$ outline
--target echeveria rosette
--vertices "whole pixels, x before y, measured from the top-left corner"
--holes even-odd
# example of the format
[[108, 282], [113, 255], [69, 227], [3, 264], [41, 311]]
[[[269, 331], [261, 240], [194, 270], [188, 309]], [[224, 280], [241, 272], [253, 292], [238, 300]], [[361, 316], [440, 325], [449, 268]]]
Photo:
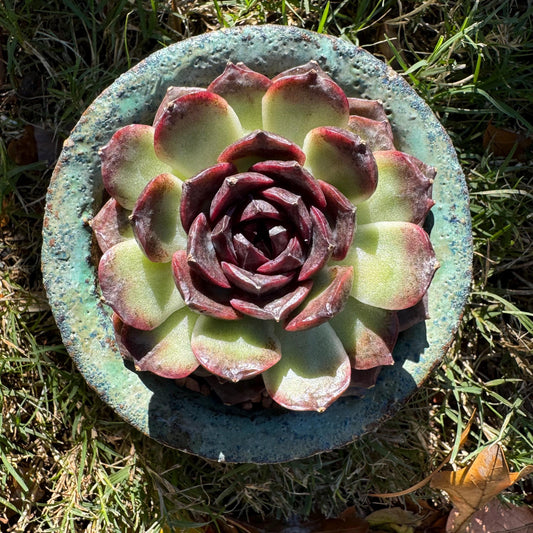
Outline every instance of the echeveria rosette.
[[428, 235], [421, 226], [432, 204], [431, 191], [435, 170], [408, 154], [395, 150], [391, 126], [379, 101], [350, 98], [314, 61], [281, 73], [271, 80], [241, 64], [231, 65], [207, 87], [170, 87], [151, 125], [129, 125], [117, 131], [101, 152], [103, 183], [111, 197], [91, 223], [103, 254], [99, 266], [100, 286], [105, 300], [112, 308], [120, 352], [140, 370], [178, 379], [207, 372], [229, 383], [261, 377], [269, 394], [278, 404], [293, 410], [323, 410], [342, 394], [358, 393], [374, 384], [380, 367], [393, 363], [392, 352], [401, 325], [418, 317], [437, 264]]

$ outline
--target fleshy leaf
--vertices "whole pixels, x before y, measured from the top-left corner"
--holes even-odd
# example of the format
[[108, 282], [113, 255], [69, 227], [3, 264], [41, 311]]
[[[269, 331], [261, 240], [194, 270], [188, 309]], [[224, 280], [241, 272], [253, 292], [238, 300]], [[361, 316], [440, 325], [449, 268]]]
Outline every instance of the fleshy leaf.
[[286, 189], [278, 187], [271, 187], [262, 191], [260, 195], [273, 203], [278, 204], [283, 210], [289, 219], [299, 231], [304, 242], [309, 242], [312, 234], [313, 223], [310, 214], [305, 205], [301, 197]]
[[353, 267], [347, 266], [333, 266], [323, 270], [313, 280], [314, 284], [311, 293], [307, 299], [303, 309], [284, 327], [288, 331], [296, 331], [315, 327], [329, 320], [342, 311], [349, 297], [354, 275]]
[[190, 311], [186, 308], [182, 308], [174, 313], [161, 325], [150, 331], [142, 331], [124, 324], [118, 333], [121, 341], [128, 351], [138, 371], [149, 371], [165, 378], [179, 379], [187, 376], [193, 372], [199, 365], [190, 345], [190, 340], [194, 325], [199, 315]]
[[228, 62], [224, 72], [209, 85], [207, 89], [223, 97], [231, 106], [237, 114], [244, 129], [250, 131], [255, 129], [262, 128], [262, 99], [266, 91], [271, 84], [271, 80], [267, 77], [249, 68], [241, 62], [235, 64]]
[[229, 381], [213, 375], [210, 375], [205, 378], [209, 386], [217, 397], [226, 405], [235, 405], [247, 402], [258, 402], [262, 400], [262, 394], [265, 389], [262, 378], [258, 377], [238, 382]]
[[172, 86], [168, 87], [164, 97], [155, 115], [153, 123], [154, 129], [157, 124], [163, 113], [171, 102], [183, 96], [194, 93], [207, 90], [205, 88], [195, 87], [187, 87]]
[[301, 166], [305, 161], [305, 154], [297, 145], [278, 135], [261, 130], [256, 130], [231, 145], [222, 152], [217, 160], [220, 162], [230, 162], [235, 164], [241, 172], [248, 170], [252, 165], [261, 161], [270, 160], [297, 161]]
[[319, 182], [327, 202], [325, 212], [329, 219], [333, 235], [334, 248], [332, 254], [333, 260], [342, 260], [346, 255], [352, 243], [356, 225], [356, 208], [340, 191], [328, 183], [322, 180]]
[[392, 310], [404, 309], [412, 306], [420, 300], [427, 290], [438, 265], [431, 243], [427, 234], [420, 226], [405, 222], [378, 222], [373, 224], [359, 225], [352, 245], [343, 263], [354, 266], [355, 276], [351, 295], [362, 302], [375, 307]]
[[398, 151], [380, 151], [374, 153], [379, 173], [379, 181], [376, 191], [369, 199], [358, 206], [358, 224], [364, 224], [381, 221], [403, 221], [418, 224], [422, 223], [430, 208], [435, 204], [431, 198], [431, 190], [435, 173], [434, 169], [425, 165], [412, 156]]
[[209, 214], [211, 221], [217, 221], [219, 217], [223, 215], [226, 211], [253, 190], [265, 188], [273, 183], [272, 179], [256, 172], [244, 172], [226, 178], [212, 200]]
[[380, 365], [366, 370], [357, 370], [353, 369], [352, 372], [350, 385], [343, 394], [343, 396], [355, 396], [360, 397], [368, 393], [368, 389], [372, 388], [376, 385], [378, 377], [382, 369]]
[[108, 250], [102, 257], [99, 264], [98, 273], [100, 286], [105, 300], [125, 323], [138, 329], [147, 330], [156, 328], [174, 312], [185, 305], [176, 288], [173, 280], [171, 268], [169, 263], [153, 263], [146, 257], [134, 239], [117, 244]]
[[223, 288], [230, 288], [231, 286], [222, 272], [211, 237], [211, 231], [204, 213], [200, 213], [196, 218], [190, 229], [187, 247], [187, 259], [189, 266], [206, 280], [211, 283]]
[[314, 328], [302, 331], [288, 332], [280, 328], [278, 334], [281, 341], [282, 351], [282, 358], [278, 363], [262, 374], [267, 391], [277, 403], [289, 409], [300, 411], [323, 411], [344, 392], [350, 383], [351, 370], [349, 359], [338, 337], [330, 324], [326, 323]]
[[286, 247], [290, 239], [289, 231], [284, 227], [280, 225], [276, 225], [278, 226], [274, 226], [268, 230], [268, 235], [270, 240], [270, 244], [272, 249], [272, 255], [275, 256], [279, 255]]
[[371, 100], [349, 97], [348, 99], [350, 115], [355, 115], [376, 121], [389, 121], [382, 103], [377, 100]]
[[319, 126], [336, 126], [342, 128], [346, 127], [348, 123], [349, 111], [348, 100], [340, 87], [320, 69], [313, 68], [305, 72], [282, 76], [273, 82], [263, 98], [263, 126], [265, 130], [271, 131], [289, 139], [301, 146], [308, 131]]
[[262, 251], [256, 247], [241, 233], [237, 233], [233, 238], [233, 246], [238, 259], [238, 263], [246, 270], [256, 270], [261, 265], [262, 265], [268, 261], [268, 257], [265, 256]]
[[323, 70], [318, 63], [314, 60], [307, 61], [307, 63], [290, 68], [283, 71], [275, 76], [271, 81], [277, 81], [283, 78], [292, 76], [297, 75], [305, 74], [311, 71], [319, 72], [321, 76], [329, 77]]
[[257, 272], [263, 274], [274, 274], [288, 272], [302, 265], [304, 257], [302, 249], [299, 241], [296, 237], [292, 237], [287, 246], [278, 256], [257, 268]]
[[269, 275], [265, 274], [259, 274], [250, 272], [230, 263], [222, 262], [221, 265], [223, 271], [226, 276], [233, 285], [247, 292], [257, 296], [267, 294], [282, 288], [289, 284], [294, 277], [294, 273], [278, 274]]
[[180, 177], [188, 178], [213, 165], [217, 162], [218, 155], [228, 146], [242, 136], [242, 129], [238, 118], [233, 110], [223, 98], [209, 91], [202, 91], [183, 96], [170, 103], [161, 116], [156, 126], [154, 140], [155, 152], [160, 159], [170, 165]]
[[136, 200], [148, 182], [161, 173], [171, 172], [171, 168], [157, 157], [154, 148], [154, 128], [148, 125], [132, 124], [119, 129], [112, 137], [108, 144], [103, 147], [99, 152], [102, 164], [102, 178], [104, 186], [111, 196], [116, 199], [121, 206], [129, 210], [133, 209]]
[[280, 185], [289, 189], [295, 193], [301, 194], [307, 203], [315, 205], [320, 208], [325, 207], [326, 203], [324, 195], [318, 182], [312, 174], [295, 161], [264, 161], [253, 165], [250, 170], [261, 173], [273, 178]]
[[231, 226], [232, 224], [232, 220], [231, 216], [226, 214], [221, 217], [213, 229], [211, 239], [217, 253], [218, 258], [222, 261], [235, 263], [238, 262], [233, 242]]
[[408, 329], [413, 326], [430, 318], [428, 307], [428, 293], [426, 292], [421, 300], [413, 306], [397, 312], [399, 323], [399, 330], [400, 332]]
[[280, 211], [274, 206], [265, 200], [252, 198], [239, 216], [238, 221], [240, 223], [258, 219], [265, 219], [282, 220], [283, 217]]
[[191, 347], [196, 357], [204, 367], [214, 374], [232, 381], [236, 381], [252, 377], [263, 372], [281, 359], [280, 344], [273, 327], [273, 323], [258, 321], [249, 317], [245, 317], [238, 321], [232, 322], [221, 321], [210, 317], [200, 316], [194, 328], [191, 340]]
[[367, 144], [370, 150], [374, 152], [380, 150], [394, 150], [394, 142], [392, 130], [388, 120], [380, 121], [372, 120], [364, 117], [356, 116], [350, 116], [349, 122], [347, 128], [348, 130], [357, 135]]
[[173, 255], [172, 262], [172, 270], [174, 277], [175, 283], [185, 303], [190, 308], [201, 313], [217, 318], [228, 320], [238, 320], [240, 316], [229, 304], [229, 296], [224, 288], [217, 291], [215, 287], [208, 293], [205, 289], [205, 285], [202, 280], [190, 267], [187, 261], [187, 252], [183, 250], [179, 250]]
[[322, 180], [334, 186], [347, 197], [350, 202], [356, 205], [369, 198], [375, 191], [378, 179], [378, 169], [372, 153], [360, 137], [346, 130], [333, 127], [319, 127], [310, 131], [305, 138], [303, 149], [306, 155], [306, 167], [310, 169], [315, 178]]
[[231, 305], [238, 311], [252, 317], [264, 320], [275, 320], [277, 323], [283, 320], [304, 301], [312, 287], [312, 281], [308, 280], [298, 285], [297, 288], [284, 294], [280, 297], [275, 297], [266, 303], [264, 301], [259, 305], [250, 301], [235, 298], [230, 301]]
[[307, 257], [301, 268], [298, 279], [300, 281], [307, 279], [313, 276], [326, 264], [335, 248], [335, 244], [330, 226], [324, 214], [312, 205], [310, 212], [311, 218], [313, 222], [313, 232], [311, 246]]
[[184, 182], [182, 189], [182, 196], [180, 210], [181, 221], [184, 229], [188, 232], [193, 221], [200, 212], [209, 213], [210, 204], [211, 200], [223, 183], [225, 178], [236, 173], [237, 169], [232, 163], [219, 163], [201, 172], [195, 176]]
[[179, 209], [183, 181], [168, 173], [159, 175], [149, 182], [137, 200], [131, 218], [135, 235], [139, 244], [149, 259], [155, 262], [169, 262], [177, 249], [185, 249], [187, 245], [187, 236], [182, 227], [180, 220]]
[[94, 233], [100, 248], [103, 253], [116, 244], [123, 241], [134, 238], [132, 227], [129, 220], [130, 211], [123, 208], [115, 199], [111, 198], [104, 205], [89, 223]]
[[111, 317], [112, 321], [113, 328], [115, 332], [115, 339], [117, 343], [117, 346], [122, 357], [127, 360], [133, 360], [132, 356], [124, 345], [122, 341], [121, 333], [124, 328], [127, 327], [118, 315], [117, 313], [113, 312]]
[[394, 361], [392, 357], [392, 352], [398, 336], [398, 320], [396, 312], [369, 306], [350, 297], [343, 311], [331, 319], [331, 324], [337, 333], [351, 360], [353, 368], [360, 370], [366, 370], [378, 366], [392, 365]]

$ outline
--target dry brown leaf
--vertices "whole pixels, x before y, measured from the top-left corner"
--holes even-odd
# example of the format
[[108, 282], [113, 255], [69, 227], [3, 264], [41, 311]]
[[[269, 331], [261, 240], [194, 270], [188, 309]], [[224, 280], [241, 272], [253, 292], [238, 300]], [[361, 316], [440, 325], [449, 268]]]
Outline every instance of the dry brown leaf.
[[507, 157], [510, 153], [514, 151], [514, 157], [519, 160], [525, 159], [527, 151], [533, 142], [533, 137], [518, 133], [511, 130], [497, 127], [489, 123], [485, 131], [483, 138], [483, 146], [485, 149], [489, 148], [495, 156]]
[[412, 512], [394, 506], [393, 508], [381, 509], [372, 513], [365, 517], [365, 518], [372, 527], [388, 525], [401, 526], [418, 526], [423, 521], [423, 517]]
[[37, 161], [38, 159], [38, 154], [36, 141], [34, 133], [35, 129], [33, 125], [26, 125], [22, 136], [9, 142], [7, 149], [7, 153], [10, 159], [17, 165], [27, 165]]
[[405, 508], [421, 518], [421, 522], [416, 527], [415, 531], [418, 533], [445, 533], [446, 523], [449, 513], [445, 508], [435, 506], [436, 502], [433, 500], [427, 500], [416, 498], [407, 497], [405, 501]]
[[458, 471], [437, 472], [433, 475], [430, 486], [447, 492], [455, 508], [458, 512], [454, 522], [454, 528], [449, 532], [462, 533], [466, 531], [466, 527], [470, 519], [475, 512], [481, 509], [498, 494], [526, 475], [533, 472], [533, 466], [529, 466], [516, 473], [510, 473], [502, 448], [499, 444], [494, 444], [481, 452], [475, 459], [472, 464]]
[[10, 202], [9, 200], [10, 196], [6, 195], [3, 199], [0, 208], [0, 229], [6, 227], [9, 221], [9, 216], [4, 212], [6, 211], [8, 207]]
[[[509, 505], [504, 504], [497, 499], [493, 499], [482, 510], [478, 511], [471, 517], [469, 525], [466, 528], [466, 533], [503, 533], [507, 532], [524, 533], [533, 533], [533, 511], [530, 507]], [[458, 512], [454, 510], [450, 515], [448, 520], [447, 531], [453, 531], [453, 526]]]

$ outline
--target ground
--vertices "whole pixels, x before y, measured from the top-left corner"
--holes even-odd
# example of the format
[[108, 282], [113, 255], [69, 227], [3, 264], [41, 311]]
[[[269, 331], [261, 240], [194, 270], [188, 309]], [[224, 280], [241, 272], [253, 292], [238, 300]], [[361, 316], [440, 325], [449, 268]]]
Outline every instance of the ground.
[[[531, 154], [532, 124], [532, 7], [516, 1], [453, 2], [448, 0], [359, 2], [298, 0], [168, 1], [117, 0], [113, 1], [6, 0], [0, 4], [0, 171], [0, 389], [2, 425], [0, 436], [0, 530], [5, 531], [130, 531], [187, 530], [194, 523], [257, 516], [282, 519], [315, 515], [335, 516], [351, 505], [361, 517], [392, 503], [369, 494], [400, 491], [423, 479], [452, 450], [454, 466], [464, 466], [487, 445], [500, 441], [513, 471], [533, 462], [533, 364], [533, 279], [533, 192]], [[474, 242], [474, 282], [457, 337], [444, 362], [397, 416], [357, 442], [342, 449], [281, 465], [232, 465], [213, 463], [168, 449], [139, 434], [114, 414], [86, 385], [67, 354], [46, 301], [40, 274], [40, 239], [46, 189], [60, 145], [89, 103], [117, 76], [160, 47], [203, 32], [236, 25], [267, 23], [288, 24], [335, 35], [361, 46], [395, 68], [429, 104], [453, 138], [470, 192]], [[448, 504], [442, 492], [425, 487], [409, 496], [392, 500], [393, 505], [416, 507], [427, 504], [445, 509]], [[520, 504], [531, 497], [532, 483], [526, 479], [505, 494], [505, 499]], [[459, 451], [457, 434], [477, 407], [469, 444]]]

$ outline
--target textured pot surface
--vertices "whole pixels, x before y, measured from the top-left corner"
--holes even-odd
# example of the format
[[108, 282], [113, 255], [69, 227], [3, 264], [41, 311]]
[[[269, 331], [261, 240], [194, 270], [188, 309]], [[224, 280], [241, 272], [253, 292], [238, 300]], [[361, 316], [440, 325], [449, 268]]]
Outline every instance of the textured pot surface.
[[[470, 285], [472, 254], [470, 217], [466, 184], [451, 141], [431, 110], [396, 73], [368, 53], [341, 40], [295, 28], [271, 26], [237, 28], [202, 35], [158, 51], [116, 80], [85, 112], [65, 144], [50, 185], [43, 231], [43, 276], [51, 306], [67, 349], [90, 386], [130, 424], [162, 443], [212, 459], [236, 462], [282, 462], [342, 446], [373, 428], [399, 408], [443, 357], [457, 329]], [[314, 59], [350, 96], [383, 100], [392, 125], [398, 148], [437, 168], [433, 197], [436, 203], [426, 223], [440, 266], [428, 292], [430, 319], [402, 333], [394, 350], [395, 366], [383, 368], [376, 386], [363, 398], [343, 397], [322, 413], [263, 410], [251, 412], [225, 406], [213, 399], [179, 388], [170, 380], [135, 372], [124, 363], [116, 345], [109, 308], [102, 303], [97, 283], [92, 233], [88, 222], [102, 204], [103, 190], [98, 152], [118, 128], [133, 123], [150, 123], [168, 85], [187, 86], [206, 86], [223, 71], [227, 61], [240, 62], [270, 77], [286, 69]]]

